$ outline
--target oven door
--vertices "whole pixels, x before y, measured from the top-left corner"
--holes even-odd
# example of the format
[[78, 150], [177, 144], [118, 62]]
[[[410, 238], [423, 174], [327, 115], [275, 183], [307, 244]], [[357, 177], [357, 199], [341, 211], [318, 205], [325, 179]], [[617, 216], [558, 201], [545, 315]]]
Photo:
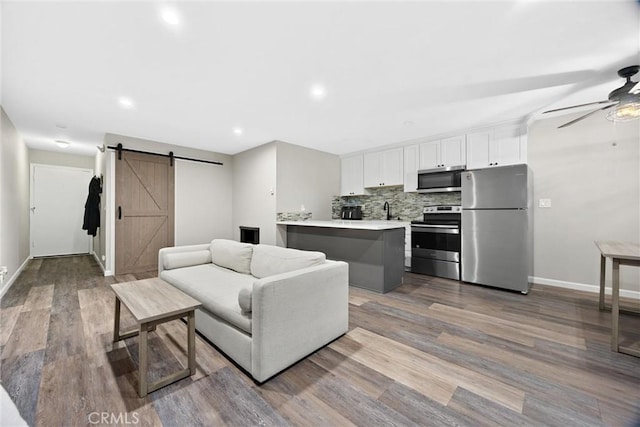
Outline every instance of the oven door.
[[460, 262], [460, 252], [461, 248], [460, 229], [459, 225], [423, 224], [412, 224], [411, 229], [412, 257], [419, 258], [425, 258], [456, 262]]

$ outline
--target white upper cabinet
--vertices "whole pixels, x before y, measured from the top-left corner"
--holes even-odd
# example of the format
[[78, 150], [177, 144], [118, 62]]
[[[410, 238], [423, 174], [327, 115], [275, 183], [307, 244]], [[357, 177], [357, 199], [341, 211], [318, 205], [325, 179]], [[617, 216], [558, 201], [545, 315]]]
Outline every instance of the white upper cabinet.
[[363, 155], [357, 155], [355, 156], [346, 157], [341, 159], [341, 196], [360, 195], [365, 194], [363, 182]]
[[404, 180], [403, 171], [403, 148], [397, 148], [388, 150], [364, 154], [364, 188], [372, 187], [402, 185]]
[[420, 170], [466, 165], [466, 140], [465, 135], [460, 135], [436, 141], [431, 141], [420, 144], [419, 149], [420, 154], [419, 167]]
[[417, 172], [419, 169], [419, 146], [417, 145], [404, 146], [404, 160], [403, 164], [404, 170], [404, 192], [413, 192], [417, 191]]
[[472, 133], [467, 135], [467, 169], [474, 169], [508, 165], [522, 163], [526, 163], [526, 138], [522, 133], [521, 128], [516, 126], [496, 128], [489, 131]]
[[441, 167], [460, 166], [464, 166], [466, 163], [466, 135], [461, 135], [441, 140]]
[[431, 142], [426, 142], [419, 145], [419, 169], [433, 169], [439, 167], [440, 162], [440, 158], [439, 154], [440, 150], [440, 141], [429, 141]]

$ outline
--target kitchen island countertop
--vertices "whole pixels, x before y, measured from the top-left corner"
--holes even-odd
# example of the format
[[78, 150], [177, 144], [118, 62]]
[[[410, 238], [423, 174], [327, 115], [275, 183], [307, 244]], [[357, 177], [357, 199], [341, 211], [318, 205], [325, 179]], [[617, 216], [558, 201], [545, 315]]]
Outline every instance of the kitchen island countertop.
[[351, 229], [374, 230], [386, 230], [390, 229], [403, 228], [411, 224], [407, 221], [391, 220], [320, 220], [301, 220], [299, 221], [276, 221], [277, 225], [305, 226], [310, 227], [318, 227], [341, 228]]

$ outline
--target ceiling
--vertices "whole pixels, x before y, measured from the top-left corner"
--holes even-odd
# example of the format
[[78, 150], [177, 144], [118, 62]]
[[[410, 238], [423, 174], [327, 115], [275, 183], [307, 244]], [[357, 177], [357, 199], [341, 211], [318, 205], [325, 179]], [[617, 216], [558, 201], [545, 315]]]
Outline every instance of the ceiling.
[[[342, 154], [519, 118], [538, 119], [542, 110], [605, 99], [610, 91], [624, 83], [615, 73], [618, 68], [639, 63], [640, 9], [638, 1], [485, 1], [361, 2], [357, 1], [283, 2], [55, 2], [2, 2], [2, 106], [30, 147], [63, 151], [52, 143], [56, 138], [71, 142], [66, 152], [93, 155], [108, 132], [229, 154], [233, 154], [276, 139], [337, 154]], [[171, 26], [160, 18], [168, 3], [180, 23]], [[325, 93], [319, 100], [310, 95], [313, 85], [320, 85]], [[129, 109], [119, 106], [119, 96], [134, 101]], [[602, 114], [588, 120], [605, 120]]]

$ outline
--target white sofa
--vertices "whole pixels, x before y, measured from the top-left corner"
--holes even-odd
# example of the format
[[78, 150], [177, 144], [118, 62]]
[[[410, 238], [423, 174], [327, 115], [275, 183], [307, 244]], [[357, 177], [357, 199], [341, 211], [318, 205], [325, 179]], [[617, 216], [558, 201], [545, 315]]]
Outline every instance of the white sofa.
[[250, 374], [258, 383], [264, 381], [348, 331], [348, 263], [328, 260], [322, 252], [303, 251], [262, 244], [254, 245], [219, 239], [207, 244], [164, 248], [159, 251], [158, 276], [201, 302], [203, 306], [196, 310], [196, 329]]

